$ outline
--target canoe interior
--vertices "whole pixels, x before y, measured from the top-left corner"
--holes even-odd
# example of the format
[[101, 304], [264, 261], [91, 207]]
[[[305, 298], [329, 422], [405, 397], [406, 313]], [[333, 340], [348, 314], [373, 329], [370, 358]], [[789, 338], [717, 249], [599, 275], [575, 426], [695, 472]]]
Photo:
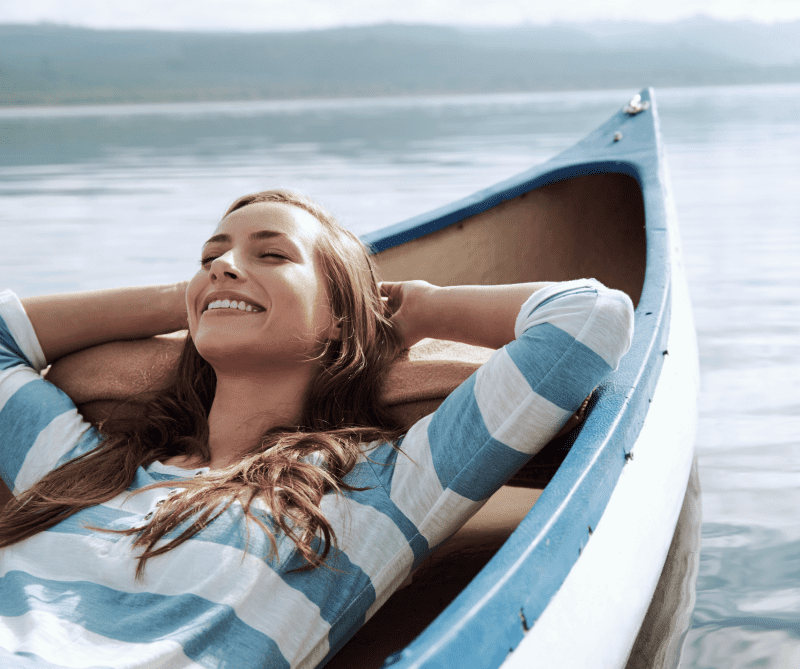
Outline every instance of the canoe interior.
[[646, 260], [645, 218], [643, 198], [638, 182], [632, 177], [614, 172], [577, 177], [547, 185], [506, 201], [495, 207], [443, 229], [376, 254], [382, 277], [387, 280], [423, 279], [437, 285], [518, 283], [532, 281], [560, 281], [578, 278], [596, 278], [608, 286], [622, 290], [637, 304], [643, 288]]
[[[577, 177], [538, 188], [450, 226], [376, 254], [382, 277], [387, 280], [424, 279], [438, 285], [495, 284], [594, 277], [608, 286], [625, 291], [637, 305], [644, 284], [646, 261], [645, 214], [643, 197], [636, 179], [616, 172]], [[419, 567], [410, 584], [398, 591], [327, 665], [331, 669], [382, 667], [386, 657], [408, 645], [445, 609], [500, 548], [528, 512], [565, 457], [581, 428], [549, 443], [509, 484], [496, 493], [475, 517]]]
[[[376, 254], [383, 280], [423, 279], [438, 285], [477, 284], [498, 284], [594, 277], [608, 286], [625, 291], [637, 305], [644, 283], [646, 263], [645, 215], [643, 198], [638, 182], [630, 176], [616, 173], [601, 173], [568, 179], [537, 188], [443, 229]], [[580, 432], [580, 426], [570, 434], [549, 443], [510, 483], [499, 491], [477, 515], [418, 569], [411, 584], [397, 592], [348, 644], [328, 663], [327, 667], [381, 667], [386, 656], [408, 645], [461, 591], [498, 550], [534, 504]], [[9, 496], [5, 486], [0, 482], [0, 509]]]

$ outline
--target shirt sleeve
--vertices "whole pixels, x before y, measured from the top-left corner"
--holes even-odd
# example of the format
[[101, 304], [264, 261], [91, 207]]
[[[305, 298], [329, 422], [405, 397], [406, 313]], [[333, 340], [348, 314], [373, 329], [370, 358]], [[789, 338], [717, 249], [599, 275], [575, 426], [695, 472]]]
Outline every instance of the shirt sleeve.
[[94, 446], [100, 436], [78, 413], [75, 405], [67, 395], [45, 380], [40, 373], [46, 366], [46, 360], [34, 330], [20, 301], [12, 291], [2, 291], [0, 295], [0, 477], [15, 494], [27, 488], [61, 463]]
[[449, 396], [435, 412], [414, 424], [400, 445], [405, 456], [398, 455], [390, 484], [390, 498], [411, 519], [432, 548], [440, 543], [477, 511], [483, 503], [552, 438], [603, 378], [615, 369], [630, 346], [633, 332], [633, 308], [630, 298], [621, 291], [609, 289], [591, 278], [554, 284], [534, 293], [523, 305], [515, 324], [515, 341], [493, 353], [489, 360]]

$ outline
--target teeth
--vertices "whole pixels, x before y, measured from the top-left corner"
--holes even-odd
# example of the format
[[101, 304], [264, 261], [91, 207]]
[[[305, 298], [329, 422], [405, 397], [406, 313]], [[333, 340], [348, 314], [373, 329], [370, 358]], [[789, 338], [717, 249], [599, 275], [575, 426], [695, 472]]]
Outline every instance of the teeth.
[[208, 304], [207, 310], [227, 308], [250, 312], [257, 311], [259, 310], [243, 300], [226, 300], [217, 300]]

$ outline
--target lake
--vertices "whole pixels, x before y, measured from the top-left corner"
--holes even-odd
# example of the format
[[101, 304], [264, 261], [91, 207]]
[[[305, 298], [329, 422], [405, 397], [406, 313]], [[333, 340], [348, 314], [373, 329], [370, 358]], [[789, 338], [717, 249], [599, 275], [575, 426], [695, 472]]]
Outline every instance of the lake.
[[[59, 291], [177, 281], [195, 272], [201, 246], [228, 205], [240, 194], [280, 186], [301, 190], [317, 199], [360, 235], [469, 194], [551, 157], [602, 123], [636, 91], [609, 91], [317, 101], [217, 103], [0, 109], [0, 233], [3, 239], [0, 284], [24, 296]], [[800, 667], [800, 371], [800, 179], [800, 85], [776, 86], [667, 89], [655, 91], [679, 215], [701, 358], [700, 418], [696, 444], [702, 488], [703, 536], [697, 603], [681, 666], [687, 668]]]

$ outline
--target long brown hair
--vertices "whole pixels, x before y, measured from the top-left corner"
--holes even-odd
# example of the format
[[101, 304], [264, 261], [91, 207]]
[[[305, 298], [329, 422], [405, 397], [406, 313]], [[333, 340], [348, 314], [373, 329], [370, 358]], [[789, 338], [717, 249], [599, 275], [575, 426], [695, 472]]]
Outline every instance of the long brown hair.
[[[341, 341], [328, 342], [320, 361], [320, 370], [307, 392], [299, 425], [272, 428], [237, 463], [192, 480], [154, 484], [147, 487], [184, 487], [184, 494], [169, 497], [145, 526], [119, 532], [138, 535], [132, 547], [144, 549], [138, 558], [136, 576], [141, 578], [147, 560], [177, 547], [219, 516], [237, 500], [242, 505], [247, 523], [252, 519], [267, 535], [276, 549], [274, 532], [249, 510], [256, 497], [264, 500], [272, 513], [274, 527], [294, 542], [309, 569], [323, 564], [336, 538], [319, 507], [325, 492], [353, 489], [341, 480], [355, 466], [362, 444], [376, 440], [395, 442], [404, 431], [380, 400], [382, 378], [401, 347], [398, 335], [383, 308], [375, 268], [363, 243], [311, 200], [286, 190], [272, 190], [245, 196], [233, 203], [224, 216], [247, 205], [262, 202], [284, 203], [305, 210], [320, 221], [322, 229], [317, 251], [327, 282], [332, 313], [342, 324]], [[168, 386], [146, 402], [140, 422], [106, 420], [99, 428], [106, 438], [96, 449], [55, 469], [7, 505], [0, 521], [0, 548], [21, 541], [54, 525], [85, 508], [105, 502], [129, 489], [138, 467], [180, 455], [199, 457], [204, 463], [210, 462], [208, 418], [217, 385], [214, 370], [199, 354], [189, 336]], [[176, 537], [156, 547], [165, 535], [191, 520], [187, 528]], [[320, 552], [314, 549], [316, 537], [322, 540]]]

